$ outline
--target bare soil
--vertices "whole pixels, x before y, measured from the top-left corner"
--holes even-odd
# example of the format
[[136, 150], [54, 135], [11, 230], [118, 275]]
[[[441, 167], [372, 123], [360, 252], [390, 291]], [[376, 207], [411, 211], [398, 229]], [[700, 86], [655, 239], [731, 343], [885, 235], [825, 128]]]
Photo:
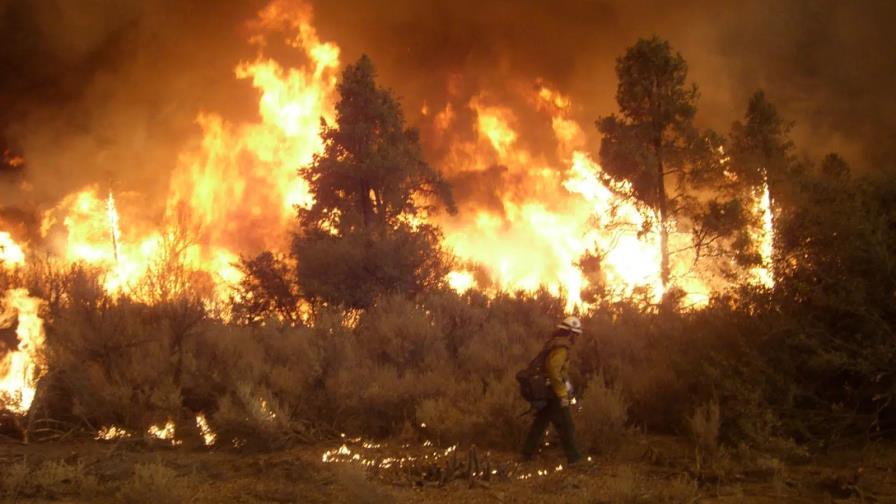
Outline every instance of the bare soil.
[[[484, 451], [471, 447], [434, 446], [428, 443], [394, 441], [372, 442], [349, 438], [273, 451], [225, 448], [176, 448], [145, 440], [108, 442], [86, 440], [33, 444], [0, 442], [0, 483], [5, 491], [4, 502], [164, 502], [319, 503], [442, 502], [470, 504], [492, 502], [536, 503], [695, 502], [718, 503], [741, 502], [865, 502], [896, 503], [896, 445], [873, 445], [860, 449], [845, 449], [797, 463], [784, 463], [772, 457], [758, 457], [748, 464], [723, 454], [701, 458], [701, 465], [688, 444], [676, 438], [644, 437], [633, 438], [611, 456], [596, 457], [567, 468], [556, 447], [548, 446], [534, 462], [520, 462], [514, 453]], [[162, 467], [171, 478], [141, 479], [134, 474], [139, 466]], [[76, 476], [57, 477], [45, 470], [54, 462], [75, 468]], [[16, 468], [20, 471], [27, 467], [27, 475], [10, 491]]]

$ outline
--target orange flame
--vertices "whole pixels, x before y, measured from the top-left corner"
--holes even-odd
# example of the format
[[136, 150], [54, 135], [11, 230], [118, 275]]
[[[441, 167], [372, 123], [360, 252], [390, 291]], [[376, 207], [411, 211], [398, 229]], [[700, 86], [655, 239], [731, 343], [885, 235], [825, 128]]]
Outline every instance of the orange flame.
[[[461, 171], [466, 165], [482, 171], [492, 162], [506, 167], [509, 174], [518, 179], [512, 189], [525, 188], [525, 194], [510, 192], [500, 195], [501, 211], [478, 209], [456, 218], [440, 218], [448, 246], [461, 258], [484, 266], [502, 289], [532, 291], [544, 285], [553, 293], [565, 292], [570, 309], [582, 304], [581, 293], [589, 284], [576, 262], [588, 251], [601, 256], [601, 276], [616, 296], [629, 295], [637, 286], [652, 289], [655, 301], [661, 298], [659, 237], [656, 232], [644, 232], [648, 211], [620, 195], [629, 192], [624, 184], [609, 186], [603, 181], [602, 170], [583, 149], [585, 136], [579, 125], [570, 118], [571, 99], [542, 85], [535, 95], [535, 107], [551, 115], [551, 126], [561, 159], [565, 160], [566, 168], [561, 170], [532, 154], [518, 142], [519, 136], [513, 128], [515, 117], [512, 111], [501, 106], [487, 105], [480, 96], [469, 104], [478, 117], [478, 143], [456, 145], [449, 168]], [[708, 288], [691, 270], [683, 256], [673, 265], [676, 278], [686, 292], [689, 304], [702, 304], [708, 299]], [[448, 283], [459, 290], [468, 288], [469, 282], [460, 272], [454, 272]], [[686, 245], [690, 237], [673, 233], [676, 244]]]
[[332, 122], [339, 55], [338, 46], [320, 41], [310, 21], [310, 11], [291, 2], [276, 1], [260, 12], [254, 27], [261, 32], [249, 40], [263, 51], [266, 30], [290, 31], [289, 44], [306, 54], [309, 64], [302, 68], [286, 68], [261, 53], [254, 61], [239, 63], [234, 70], [237, 79], [248, 79], [257, 90], [260, 121], [234, 125], [214, 113], [200, 113], [197, 120], [203, 138], [196, 148], [182, 153], [171, 177], [163, 227], [139, 220], [110, 193], [104, 202], [98, 196], [98, 187], [90, 186], [65, 198], [43, 217], [42, 234], [64, 260], [100, 266], [107, 271], [104, 284], [107, 291], [140, 297], [140, 287], [166, 253], [171, 232], [184, 239], [177, 249], [186, 268], [211, 273], [217, 298], [226, 299], [229, 286], [239, 281], [242, 274], [234, 265], [240, 253], [284, 248], [296, 206], [308, 206], [312, 201], [306, 181], [296, 173], [299, 167], [307, 165], [323, 147], [319, 133], [321, 117]]
[[759, 243], [760, 256], [762, 260], [762, 264], [753, 270], [754, 277], [759, 284], [768, 287], [774, 286], [774, 278], [770, 267], [772, 259], [773, 249], [773, 217], [770, 199], [770, 194], [768, 184], [764, 182], [761, 194], [756, 198], [755, 211], [761, 216], [762, 226], [760, 229], [754, 231], [754, 237]]
[[24, 264], [25, 260], [25, 254], [21, 246], [16, 243], [8, 232], [0, 231], [0, 266], [8, 267], [15, 266], [20, 266]]
[[175, 439], [175, 431], [176, 427], [173, 421], [169, 419], [164, 425], [154, 425], [149, 427], [146, 434], [150, 437], [164, 441], [169, 441], [172, 445], [176, 446], [181, 444], [181, 441]]
[[203, 438], [204, 444], [207, 446], [212, 446], [216, 443], [217, 439], [217, 434], [213, 431], [209, 425], [205, 415], [203, 413], [199, 413], [196, 417], [196, 424]]
[[0, 317], [0, 327], [9, 327], [13, 318], [17, 316], [16, 336], [19, 342], [17, 349], [7, 353], [0, 363], [0, 405], [14, 412], [23, 413], [28, 410], [35, 396], [37, 382], [46, 370], [40, 363], [42, 360], [41, 355], [45, 340], [43, 321], [38, 314], [42, 300], [31, 297], [25, 289], [13, 289], [6, 292], [4, 303], [5, 307]]
[[[241, 253], [286, 249], [296, 207], [313, 203], [306, 180], [296, 172], [321, 152], [320, 119], [333, 123], [341, 48], [331, 42], [321, 41], [311, 21], [311, 9], [285, 0], [274, 0], [258, 14], [250, 41], [259, 55], [234, 67], [235, 78], [249, 81], [257, 93], [259, 120], [235, 124], [212, 112], [203, 112], [196, 118], [202, 141], [181, 154], [171, 176], [162, 224], [144, 222], [122, 193], [101, 198], [97, 186], [90, 186], [69, 196], [44, 216], [42, 233], [65, 260], [86, 262], [107, 269], [106, 290], [139, 296], [139, 289], [176, 241], [179, 257], [189, 268], [207, 273], [214, 282], [214, 295], [221, 300], [242, 274], [233, 264]], [[588, 251], [602, 257], [600, 277], [620, 297], [644, 285], [660, 298], [658, 237], [649, 230], [650, 213], [622, 197], [625, 188], [606, 185], [599, 166], [585, 151], [586, 135], [573, 117], [574, 104], [567, 96], [540, 83], [526, 101], [547, 119], [561, 165], [530, 149], [523, 141], [518, 117], [531, 116], [480, 94], [466, 105], [475, 115], [476, 139], [454, 145], [443, 168], [446, 172], [483, 171], [500, 164], [513, 181], [499, 191], [500, 208], [461, 207], [458, 217], [439, 215], [429, 217], [445, 231], [445, 244], [467, 263], [476, 263], [491, 276], [497, 289], [531, 291], [545, 285], [553, 293], [565, 292], [571, 308], [582, 304], [582, 292], [590, 283], [576, 263]], [[265, 54], [268, 38], [275, 33], [286, 33], [286, 43], [305, 57], [306, 65], [288, 69]], [[695, 304], [705, 298], [709, 289], [682, 258], [673, 265], [673, 274]], [[426, 109], [424, 116], [441, 132], [453, 127], [460, 113], [450, 105], [439, 111]], [[446, 280], [458, 291], [470, 290], [481, 278], [461, 269], [450, 274]], [[674, 234], [672, 238], [686, 245], [688, 237]]]
[[121, 237], [121, 233], [119, 225], [119, 217], [112, 192], [110, 190], [107, 200], [107, 212], [112, 243], [116, 262], [119, 260], [119, 244]]

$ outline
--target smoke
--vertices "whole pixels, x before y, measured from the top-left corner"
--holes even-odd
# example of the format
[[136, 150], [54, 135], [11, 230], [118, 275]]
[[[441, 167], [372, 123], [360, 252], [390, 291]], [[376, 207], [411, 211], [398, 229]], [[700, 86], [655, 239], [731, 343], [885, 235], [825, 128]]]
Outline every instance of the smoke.
[[[663, 2], [560, 0], [552, 2], [396, 0], [388, 3], [339, 0], [314, 1], [314, 21], [322, 38], [340, 44], [345, 63], [365, 52], [372, 56], [383, 82], [401, 98], [410, 122], [421, 127], [427, 152], [434, 164], [444, 163], [454, 143], [468, 141], [475, 135], [475, 115], [468, 106], [475, 96], [486, 105], [503, 105], [514, 112], [514, 127], [531, 153], [551, 161], [557, 154], [548, 116], [531, 105], [533, 87], [542, 82], [572, 98], [571, 117], [584, 127], [588, 149], [595, 153], [600, 144], [592, 121], [616, 110], [614, 60], [639, 37], [655, 35], [668, 39], [690, 64], [691, 77], [701, 88], [698, 122], [726, 133], [732, 121], [743, 115], [749, 95], [762, 87], [785, 117], [795, 121], [794, 138], [808, 156], [818, 158], [828, 151], [839, 151], [858, 169], [875, 169], [896, 156], [896, 102], [890, 94], [896, 86], [896, 58], [890, 26], [896, 5], [888, 1], [843, 2], [828, 0], [721, 2], [702, 0]], [[160, 212], [168, 179], [179, 152], [197, 139], [196, 114], [206, 109], [238, 122], [255, 114], [255, 95], [247, 82], [232, 78], [235, 64], [252, 58], [255, 49], [246, 43], [246, 26], [264, 2], [197, 0], [85, 0], [77, 3], [64, 0], [0, 0], [0, 66], [0, 147], [21, 154], [27, 160], [23, 168], [0, 164], [0, 216], [44, 210], [72, 191], [94, 182], [145, 197], [147, 212]], [[503, 168], [496, 167], [476, 175], [457, 173], [458, 193], [469, 188], [472, 198], [496, 205], [487, 189], [490, 176], [506, 185], [514, 181]], [[453, 128], [436, 128], [434, 116], [451, 104]]]
[[[316, 20], [321, 33], [340, 42], [347, 60], [364, 51], [371, 54], [385, 80], [404, 99], [407, 110], [416, 111], [424, 102], [436, 109], [448, 102], [463, 103], [481, 92], [511, 104], [520, 99], [520, 87], [540, 79], [573, 98], [575, 118], [585, 127], [592, 152], [600, 145], [592, 125], [595, 118], [616, 111], [614, 61], [639, 37], [657, 35], [668, 40], [689, 62], [691, 79], [702, 89], [697, 122], [727, 133], [732, 121], [743, 115], [749, 95], [763, 88], [785, 117], [795, 122], [794, 139], [814, 159], [830, 151], [840, 151], [858, 169], [872, 169], [893, 159], [896, 103], [890, 95], [896, 84], [896, 58], [891, 23], [896, 16], [896, 4], [888, 1], [843, 2], [828, 0], [725, 2], [694, 0], [678, 2], [651, 2], [566, 0], [553, 2], [479, 1], [429, 2], [398, 0], [386, 7], [378, 3], [330, 0], [316, 4]], [[544, 119], [520, 118], [525, 143], [549, 149], [540, 141], [550, 134]]]
[[0, 78], [0, 148], [25, 157], [23, 166], [0, 165], [0, 218], [13, 219], [12, 214], [39, 213], [69, 193], [90, 184], [141, 194], [147, 212], [160, 212], [165, 197], [153, 198], [167, 188], [167, 177], [184, 145], [198, 137], [195, 119], [199, 110], [215, 110], [238, 118], [253, 111], [247, 84], [233, 79], [233, 69], [237, 62], [253, 55], [245, 43], [244, 23], [253, 16], [260, 3], [165, 0], [147, 3], [140, 0], [86, 0], [78, 3], [64, 0], [17, 1], [0, 2], [0, 64], [5, 70]]

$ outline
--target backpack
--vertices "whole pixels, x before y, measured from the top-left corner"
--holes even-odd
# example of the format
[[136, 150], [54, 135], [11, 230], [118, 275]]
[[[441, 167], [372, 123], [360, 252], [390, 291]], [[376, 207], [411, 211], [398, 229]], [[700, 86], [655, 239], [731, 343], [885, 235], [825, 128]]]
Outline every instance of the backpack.
[[527, 401], [530, 402], [535, 409], [540, 409], [547, 405], [548, 402], [554, 393], [551, 387], [549, 379], [545, 370], [545, 360], [547, 356], [552, 350], [559, 346], [549, 346], [541, 351], [525, 368], [519, 371], [516, 376], [520, 389], [521, 396]]

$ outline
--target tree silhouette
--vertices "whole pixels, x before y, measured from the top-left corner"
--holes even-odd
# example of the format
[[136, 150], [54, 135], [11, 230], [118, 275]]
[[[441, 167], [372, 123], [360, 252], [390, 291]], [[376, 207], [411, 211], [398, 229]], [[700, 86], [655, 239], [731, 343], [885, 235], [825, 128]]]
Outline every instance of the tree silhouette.
[[440, 231], [424, 220], [437, 204], [442, 204], [452, 213], [455, 209], [450, 189], [439, 173], [423, 159], [417, 130], [407, 128], [399, 103], [390, 91], [376, 86], [374, 65], [366, 55], [344, 70], [339, 87], [340, 99], [336, 106], [336, 125], [321, 124], [325, 149], [305, 171], [315, 202], [309, 209], [299, 209], [300, 232], [295, 237], [293, 251], [298, 263], [298, 277], [304, 293], [309, 299], [355, 307], [369, 306], [377, 295], [384, 292], [414, 293], [443, 281], [448, 266], [439, 248]]
[[669, 219], [680, 209], [668, 191], [668, 177], [678, 175], [683, 182], [687, 161], [699, 136], [692, 123], [696, 110], [695, 102], [698, 95], [696, 85], [687, 83], [687, 64], [680, 54], [673, 52], [668, 42], [655, 37], [650, 39], [641, 39], [616, 61], [616, 72], [619, 80], [616, 97], [621, 114], [599, 118], [596, 125], [602, 136], [600, 158], [603, 169], [613, 178], [629, 181], [633, 195], [652, 209], [660, 228], [661, 266], [661, 278], [664, 289], [670, 283]]

